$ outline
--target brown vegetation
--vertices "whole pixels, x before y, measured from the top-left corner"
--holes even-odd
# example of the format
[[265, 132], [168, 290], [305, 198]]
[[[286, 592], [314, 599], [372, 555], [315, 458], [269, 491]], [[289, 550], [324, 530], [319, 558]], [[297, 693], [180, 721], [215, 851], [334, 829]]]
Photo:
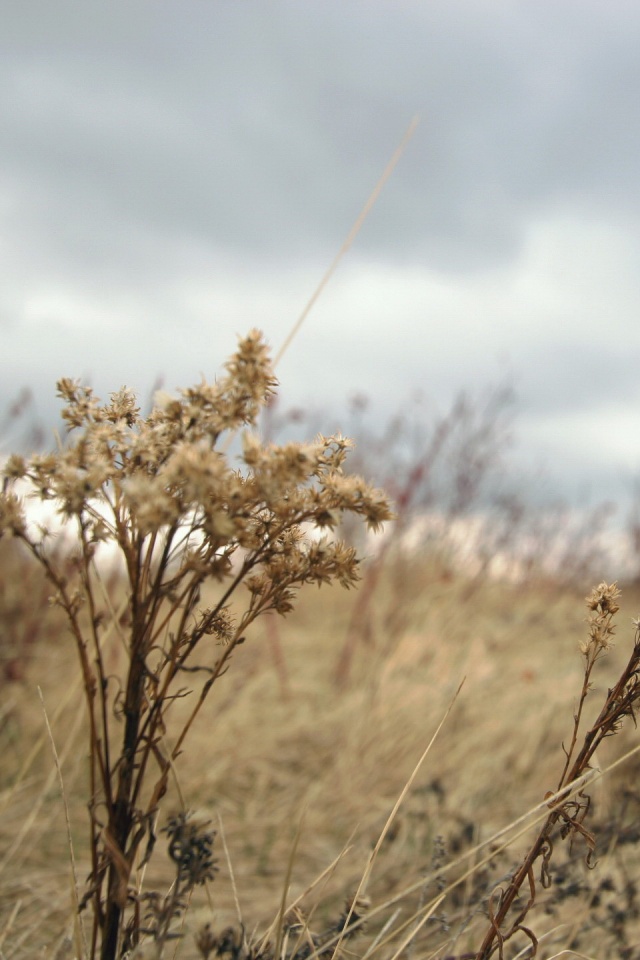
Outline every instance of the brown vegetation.
[[[602, 584], [588, 596], [589, 621], [582, 620], [580, 566], [562, 583], [530, 565], [527, 578], [511, 582], [459, 569], [432, 539], [406, 552], [392, 536], [376, 558], [358, 566], [353, 548], [308, 532], [336, 528], [341, 514], [355, 514], [374, 527], [390, 516], [386, 499], [343, 468], [349, 445], [340, 437], [278, 446], [246, 434], [235, 468], [224, 438], [254, 419], [274, 385], [264, 344], [254, 333], [243, 340], [223, 379], [185, 391], [141, 419], [131, 395], [122, 391], [104, 405], [72, 381], [60, 382], [71, 432], [69, 445], [51, 455], [8, 461], [1, 522], [23, 553], [0, 556], [0, 598], [29, 583], [29, 599], [5, 616], [3, 648], [25, 651], [17, 672], [4, 670], [0, 839], [0, 952], [6, 958], [218, 957], [227, 960], [312, 960], [316, 957], [403, 958], [640, 957], [640, 912], [633, 865], [640, 839], [636, 753], [602, 776], [598, 773], [633, 749], [640, 646], [627, 627], [613, 647], [613, 620], [621, 602], [615, 585]], [[77, 549], [57, 547], [47, 532], [27, 524], [14, 481], [55, 502], [77, 529]], [[443, 427], [395, 487], [401, 515], [424, 485], [446, 437]], [[98, 550], [109, 540], [123, 561], [106, 568]], [[342, 592], [330, 581], [352, 584], [362, 568], [361, 591]], [[622, 595], [629, 618], [640, 602], [631, 588]], [[490, 456], [469, 480], [476, 490]], [[478, 430], [481, 449], [492, 450], [487, 431]], [[297, 596], [303, 583], [326, 585]], [[29, 639], [7, 646], [8, 635]]]

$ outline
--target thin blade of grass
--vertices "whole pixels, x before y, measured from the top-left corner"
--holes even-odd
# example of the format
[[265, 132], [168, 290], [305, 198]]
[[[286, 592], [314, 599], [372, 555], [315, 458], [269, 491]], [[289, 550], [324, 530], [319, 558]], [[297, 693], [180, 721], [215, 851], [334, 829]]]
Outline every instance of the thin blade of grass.
[[303, 823], [306, 810], [306, 805], [301, 813], [288, 860], [287, 867], [280, 905], [277, 916], [276, 937], [275, 949], [273, 955], [276, 960], [280, 957], [280, 951], [282, 944], [284, 921], [286, 913], [286, 902], [290, 887], [294, 863], [298, 845], [301, 836]]
[[363, 876], [356, 894], [356, 898], [365, 892], [367, 883], [376, 859], [387, 835], [397, 815], [399, 809], [406, 797], [415, 779], [449, 715], [464, 683], [464, 678], [458, 688], [430, 740], [405, 784], [394, 805], [384, 825], [367, 863]]
[[0, 934], [0, 951], [8, 934], [11, 930], [22, 905], [22, 900], [20, 899], [16, 901], [16, 902]]
[[[55, 767], [47, 777], [38, 797], [34, 800], [28, 815], [14, 839], [6, 851], [0, 862], [0, 874], [2, 873], [17, 851], [37, 820], [45, 799], [57, 776]], [[62, 764], [75, 746], [75, 739], [84, 718], [82, 711], [78, 711], [73, 724], [68, 733], [61, 759]], [[41, 738], [42, 742], [46, 738], [46, 734]]]
[[419, 118], [416, 114], [412, 120], [376, 185], [371, 193], [343, 243], [299, 317], [275, 356], [273, 363], [275, 369], [298, 332], [328, 283], [342, 258], [352, 245], [363, 224], [376, 202], [384, 186], [404, 152], [419, 123]]
[[417, 933], [422, 927], [426, 921], [445, 898], [448, 891], [445, 890], [435, 898], [427, 904], [424, 904], [410, 916], [403, 921], [385, 940], [380, 939], [375, 948], [369, 948], [366, 952], [365, 956], [370, 957], [378, 950], [386, 946], [390, 943], [402, 932], [413, 925], [413, 929], [405, 939], [400, 950], [404, 950], [412, 941]]
[[380, 943], [388, 941], [384, 940], [383, 939], [395, 922], [401, 912], [400, 909], [396, 909], [392, 915], [388, 919], [383, 926], [365, 952], [360, 960], [367, 960], [374, 953]]
[[561, 957], [565, 956], [569, 956], [579, 958], [579, 960], [599, 960], [597, 958], [574, 951], [569, 949], [565, 949], [556, 954], [552, 955], [548, 960], [556, 960]]
[[88, 956], [88, 949], [83, 926], [80, 921], [79, 910], [78, 879], [73, 844], [69, 809], [60, 760], [55, 743], [41, 688], [37, 687], [55, 766], [58, 778], [64, 813], [71, 872], [70, 884], [74, 922], [74, 936], [77, 949], [82, 947], [82, 956]]
[[344, 936], [344, 933], [349, 927], [355, 904], [364, 893], [376, 859], [383, 843], [402, 803], [411, 787], [420, 769], [449, 715], [464, 683], [464, 677], [430, 740], [414, 768], [389, 815], [372, 852], [369, 857], [355, 895], [352, 900], [343, 929], [338, 939], [331, 960], [335, 960]]
[[[350, 850], [352, 841], [355, 831], [354, 831], [341, 851], [330, 863], [307, 887], [304, 891], [295, 898], [286, 908], [285, 915], [295, 909], [323, 880], [327, 880], [331, 877], [337, 866]], [[256, 952], [259, 954], [263, 953], [275, 927], [275, 920], [269, 927], [261, 939]]]
[[396, 960], [411, 942], [433, 913], [445, 898], [446, 894], [443, 893], [433, 901], [428, 910], [426, 910], [423, 916], [407, 935], [389, 960]]
[[[224, 826], [221, 814], [218, 811], [218, 821], [220, 836], [222, 842], [230, 878], [236, 911], [238, 917], [238, 921], [243, 931], [244, 937], [244, 925], [237, 887], [232, 863], [226, 839]], [[210, 897], [209, 886], [207, 883], [207, 893], [211, 908], [213, 905]]]

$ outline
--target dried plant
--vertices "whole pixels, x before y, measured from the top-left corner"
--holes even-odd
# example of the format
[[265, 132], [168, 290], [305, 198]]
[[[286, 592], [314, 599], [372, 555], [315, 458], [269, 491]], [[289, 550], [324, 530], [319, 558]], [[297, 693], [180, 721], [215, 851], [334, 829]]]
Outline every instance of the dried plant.
[[[346, 512], [359, 516], [373, 530], [392, 516], [386, 496], [342, 469], [351, 442], [340, 436], [278, 446], [261, 442], [254, 431], [243, 430], [239, 467], [233, 467], [226, 449], [236, 431], [255, 427], [256, 418], [276, 387], [267, 347], [258, 331], [251, 331], [226, 365], [226, 375], [213, 384], [203, 382], [173, 397], [164, 395], [148, 417], [141, 417], [133, 393], [123, 388], [103, 405], [89, 388], [65, 378], [58, 385], [70, 438], [62, 449], [26, 460], [14, 454], [6, 463], [0, 503], [0, 533], [16, 537], [39, 563], [54, 589], [54, 603], [63, 611], [77, 649], [88, 716], [91, 874], [84, 902], [93, 911], [89, 957], [114, 960], [139, 939], [138, 902], [131, 881], [132, 872], [151, 855], [157, 811], [167, 790], [169, 773], [210, 690], [227, 669], [233, 653], [256, 618], [269, 611], [289, 613], [302, 584], [338, 582], [348, 588], [359, 578], [356, 551], [329, 536]], [[75, 533], [74, 545], [61, 564], [59, 551], [50, 550], [52, 530], [29, 522], [17, 490], [54, 504]], [[114, 611], [100, 575], [99, 548], [108, 544], [123, 562], [126, 590], [122, 609]], [[105, 656], [110, 633], [114, 632], [127, 652], [122, 676], [114, 676]], [[217, 585], [218, 598], [210, 607], [200, 603], [206, 583]], [[186, 713], [171, 708], [189, 695], [194, 702]], [[171, 744], [165, 736], [170, 716], [176, 714]]]
[[136, 941], [140, 933], [150, 937], [156, 956], [160, 957], [167, 941], [181, 938], [181, 933], [172, 929], [172, 924], [183, 916], [194, 888], [214, 879], [218, 867], [212, 853], [216, 832], [208, 829], [209, 824], [196, 822], [184, 811], [170, 817], [164, 831], [169, 837], [168, 854], [175, 868], [175, 879], [167, 894], [163, 895], [155, 891], [146, 892], [139, 899], [146, 907], [142, 925], [135, 913], [125, 934], [125, 950], [129, 949], [129, 941]]
[[[582, 688], [574, 718], [572, 736], [568, 747], [563, 746], [565, 761], [556, 790], [546, 795], [550, 811], [528, 852], [504, 889], [493, 893], [488, 905], [490, 925], [476, 954], [476, 960], [486, 960], [496, 952], [503, 960], [505, 943], [520, 932], [530, 939], [532, 956], [536, 955], [538, 942], [535, 934], [525, 921], [537, 898], [537, 889], [533, 866], [541, 860], [540, 883], [544, 889], [551, 885], [550, 865], [557, 837], [574, 839], [580, 838], [586, 847], [586, 863], [588, 867], [594, 866], [596, 838], [585, 824], [591, 801], [585, 789], [594, 754], [605, 739], [619, 732], [625, 718], [630, 717], [636, 722], [635, 710], [640, 698], [640, 619], [634, 621], [635, 635], [631, 655], [617, 682], [607, 693], [604, 703], [595, 721], [586, 732], [579, 748], [580, 730], [585, 703], [592, 684], [592, 675], [595, 665], [611, 647], [615, 630], [613, 619], [618, 610], [620, 593], [616, 584], [601, 583], [586, 599], [589, 615], [587, 619], [588, 637], [580, 644], [585, 666]], [[518, 899], [523, 886], [529, 894], [523, 906]]]

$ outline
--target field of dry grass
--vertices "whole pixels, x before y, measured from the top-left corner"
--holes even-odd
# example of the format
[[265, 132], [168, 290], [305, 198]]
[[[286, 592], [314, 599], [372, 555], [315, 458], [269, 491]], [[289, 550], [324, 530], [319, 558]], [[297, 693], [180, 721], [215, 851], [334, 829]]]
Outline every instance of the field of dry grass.
[[[367, 559], [332, 534], [364, 526], [373, 534], [391, 516], [386, 494], [343, 466], [351, 447], [341, 436], [275, 445], [256, 421], [276, 386], [267, 349], [258, 331], [251, 331], [227, 364], [225, 377], [166, 398], [145, 418], [126, 389], [103, 405], [88, 388], [66, 379], [59, 384], [70, 441], [50, 455], [6, 460], [0, 508], [0, 716], [0, 960], [139, 960], [172, 957], [229, 960], [429, 960], [515, 960], [520, 956], [640, 959], [640, 901], [637, 888], [640, 800], [634, 711], [640, 699], [640, 620], [640, 587], [592, 583], [582, 541], [547, 541], [517, 499], [503, 497], [497, 536], [479, 545], [482, 562], [466, 567], [444, 534], [481, 502], [487, 477], [502, 455], [503, 433], [494, 403], [481, 412], [460, 401], [402, 461], [381, 455], [396, 506], [396, 531], [377, 552], [361, 537]], [[412, 518], [438, 501], [443, 534], [406, 544]], [[66, 533], [25, 514], [24, 489], [67, 518]], [[508, 558], [517, 533], [530, 549], [533, 528], [535, 547], [513, 577]], [[241, 453], [228, 447], [246, 425]], [[597, 583], [610, 573], [596, 555]], [[552, 544], [557, 574], [544, 564]], [[363, 455], [353, 465], [369, 475]]]
[[[365, 932], [344, 944], [347, 955], [362, 956], [391, 917], [390, 934], [443, 887], [486, 856], [486, 847], [439, 880], [427, 878], [434, 868], [454, 861], [541, 801], [557, 782], [583, 672], [578, 646], [585, 633], [583, 596], [589, 583], [570, 588], [543, 581], [516, 586], [493, 581], [473, 582], [422, 557], [388, 559], [371, 606], [358, 626], [349, 677], [336, 677], [341, 652], [352, 625], [359, 594], [334, 587], [308, 591], [290, 617], [256, 624], [211, 697], [182, 756], [176, 761], [169, 808], [185, 804], [214, 823], [219, 872], [206, 891], [199, 890], [187, 915], [186, 927], [195, 926], [213, 910], [222, 927], [236, 923], [238, 906], [249, 938], [262, 934], [277, 915], [289, 873], [291, 903], [322, 878], [300, 903], [314, 932], [326, 930], [338, 919], [344, 900], [355, 893], [372, 850], [396, 802], [464, 678], [464, 685], [385, 836], [366, 889], [373, 913]], [[69, 853], [64, 807], [37, 686], [41, 689], [61, 764], [80, 885], [88, 873], [85, 718], [74, 652], [61, 624], [55, 621], [33, 640], [24, 679], [4, 684], [2, 704], [2, 792], [0, 893], [2, 956], [10, 958], [69, 956], [62, 938], [73, 930]], [[542, 893], [529, 922], [541, 940], [538, 956], [550, 957], [571, 946], [574, 954], [599, 958], [639, 956], [635, 883], [638, 846], [637, 758], [632, 758], [592, 788], [591, 823], [597, 838], [598, 866], [591, 872], [584, 865], [584, 844], [557, 851], [556, 883]], [[516, 865], [526, 846], [527, 833], [453, 889], [402, 955], [417, 958], [472, 955], [486, 926], [486, 896]], [[630, 587], [623, 592], [618, 644], [599, 666], [591, 696], [596, 709], [617, 674], [633, 637], [629, 619], [640, 611], [640, 592]], [[167, 887], [171, 874], [162, 834], [143, 881], [147, 889]], [[597, 759], [603, 768], [635, 744], [632, 723]], [[373, 950], [382, 958], [393, 957], [405, 934], [399, 933]], [[506, 957], [528, 956], [526, 937], [504, 949]], [[114, 643], [109, 662], [116, 673], [124, 652]], [[197, 956], [188, 935], [180, 945], [178, 956]]]

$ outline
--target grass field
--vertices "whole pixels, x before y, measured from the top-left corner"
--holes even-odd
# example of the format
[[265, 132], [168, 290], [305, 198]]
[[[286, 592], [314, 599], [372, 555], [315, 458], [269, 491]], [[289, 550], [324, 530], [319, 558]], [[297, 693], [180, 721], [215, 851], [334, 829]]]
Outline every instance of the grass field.
[[[258, 624], [213, 694], [175, 771], [184, 802], [211, 821], [219, 833], [214, 846], [220, 870], [207, 892], [223, 927], [237, 922], [231, 867], [246, 933], [264, 932], [276, 916], [290, 869], [289, 902], [300, 896], [337, 859], [335, 867], [302, 902], [316, 933], [336, 922], [345, 899], [355, 893], [374, 843], [464, 677], [464, 686], [395, 817], [377, 857], [366, 892], [375, 907], [425, 878], [438, 864], [449, 863], [533, 807], [557, 781], [582, 676], [578, 645], [585, 631], [582, 591], [540, 582], [516, 586], [488, 581], [477, 584], [419, 557], [405, 562], [401, 623], [395, 623], [399, 559], [388, 564], [355, 645], [350, 676], [340, 684], [335, 676], [358, 594], [335, 587], [309, 592], [288, 619]], [[60, 625], [35, 641], [24, 681], [6, 684], [3, 697], [2, 852], [1, 896], [4, 957], [68, 956], [59, 945], [72, 928], [69, 851], [63, 803], [36, 686], [40, 685], [61, 762], [79, 880], [88, 875], [85, 722], [74, 652]], [[638, 956], [635, 884], [637, 857], [637, 757], [591, 788], [599, 864], [587, 871], [579, 837], [572, 852], [557, 849], [562, 881], [543, 893], [530, 923], [542, 939], [538, 955], [549, 958], [570, 944], [583, 955], [597, 957]], [[484, 897], [518, 861], [526, 844], [526, 835], [452, 891], [406, 952], [416, 957], [461, 955], [473, 951], [487, 922], [482, 913]], [[398, 926], [439, 891], [434, 879], [384, 909], [344, 948], [360, 957], [390, 916]], [[631, 638], [630, 618], [640, 607], [639, 591], [629, 588], [623, 594], [619, 643], [600, 666], [591, 695], [595, 706], [615, 677]], [[144, 879], [145, 887], [164, 889], [172, 879], [162, 837]], [[635, 743], [631, 724], [597, 759], [605, 767]], [[211, 909], [204, 891], [198, 889], [185, 923], [195, 927]], [[487, 854], [484, 849], [443, 879], [447, 882]], [[377, 955], [392, 957], [403, 936], [399, 935]], [[177, 955], [198, 956], [187, 936]], [[123, 654], [116, 645], [110, 654], [115, 671]], [[447, 943], [465, 921], [470, 923], [455, 944]], [[174, 782], [168, 807], [182, 803]], [[219, 831], [225, 831], [228, 863]], [[510, 944], [506, 956], [519, 955]]]
[[[635, 719], [640, 679], [640, 588], [591, 583], [576, 540], [557, 576], [531, 562], [524, 577], [490, 575], [491, 563], [469, 568], [453, 561], [449, 544], [432, 536], [409, 550], [393, 535], [359, 564], [351, 547], [324, 535], [346, 517], [375, 531], [391, 514], [385, 495], [342, 467], [350, 447], [341, 437], [278, 445], [245, 433], [239, 457], [220, 438], [252, 425], [274, 388], [268, 353], [258, 333], [252, 331], [226, 366], [227, 376], [168, 399], [143, 418], [126, 390], [101, 405], [88, 389], [68, 380], [59, 382], [72, 439], [51, 455], [7, 460], [0, 504], [0, 567], [0, 743], [0, 960], [193, 957], [233, 960], [311, 960], [327, 958], [442, 960], [566, 956], [628, 960], [640, 957], [640, 908], [636, 876], [640, 838]], [[468, 406], [456, 407], [412, 466], [396, 472], [395, 501], [401, 531], [449, 437], [454, 439], [453, 513], [468, 507], [495, 455], [490, 427]], [[76, 544], [27, 520], [12, 482], [27, 484], [75, 524]], [[104, 541], [116, 551], [99, 557]]]

